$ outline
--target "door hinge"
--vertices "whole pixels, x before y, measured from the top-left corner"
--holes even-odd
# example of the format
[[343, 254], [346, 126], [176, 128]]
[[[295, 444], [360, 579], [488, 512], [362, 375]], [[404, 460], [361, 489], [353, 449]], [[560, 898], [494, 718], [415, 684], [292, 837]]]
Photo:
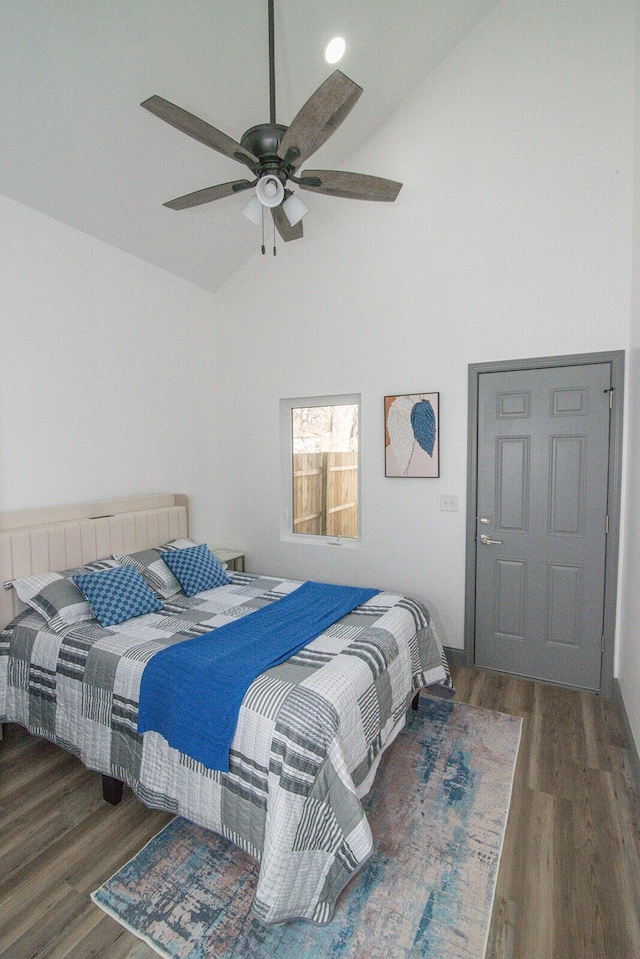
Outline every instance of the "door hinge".
[[609, 406], [610, 410], [612, 409], [614, 388], [610, 386], [610, 388], [604, 390], [604, 392], [609, 394]]

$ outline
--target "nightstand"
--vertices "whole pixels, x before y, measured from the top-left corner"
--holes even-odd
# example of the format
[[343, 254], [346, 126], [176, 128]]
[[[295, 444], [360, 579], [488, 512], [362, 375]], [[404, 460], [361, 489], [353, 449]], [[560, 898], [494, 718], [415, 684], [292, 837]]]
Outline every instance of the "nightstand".
[[245, 553], [235, 550], [220, 548], [212, 548], [212, 551], [220, 561], [227, 564], [228, 568], [234, 571], [245, 571]]

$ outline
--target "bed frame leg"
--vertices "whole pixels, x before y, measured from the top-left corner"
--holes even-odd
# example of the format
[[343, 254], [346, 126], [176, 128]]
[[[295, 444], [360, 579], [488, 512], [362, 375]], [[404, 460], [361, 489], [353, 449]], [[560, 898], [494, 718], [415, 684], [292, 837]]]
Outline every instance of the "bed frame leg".
[[413, 710], [418, 710], [419, 706], [419, 690], [415, 695], [412, 701], [411, 705]]
[[106, 775], [102, 775], [102, 781], [103, 799], [107, 802], [113, 805], [119, 804], [122, 798], [123, 790], [123, 782]]

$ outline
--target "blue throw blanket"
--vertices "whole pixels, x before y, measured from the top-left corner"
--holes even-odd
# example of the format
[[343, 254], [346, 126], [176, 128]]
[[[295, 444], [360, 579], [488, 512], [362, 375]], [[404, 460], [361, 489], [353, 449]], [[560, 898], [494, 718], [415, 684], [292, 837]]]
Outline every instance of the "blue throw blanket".
[[201, 636], [168, 647], [155, 654], [146, 666], [142, 676], [139, 701], [138, 732], [157, 731], [175, 748], [212, 769], [229, 771], [229, 750], [237, 725], [239, 710], [246, 691], [255, 678], [266, 670], [283, 662], [349, 612], [376, 594], [380, 590], [306, 582], [288, 595], [252, 613]]

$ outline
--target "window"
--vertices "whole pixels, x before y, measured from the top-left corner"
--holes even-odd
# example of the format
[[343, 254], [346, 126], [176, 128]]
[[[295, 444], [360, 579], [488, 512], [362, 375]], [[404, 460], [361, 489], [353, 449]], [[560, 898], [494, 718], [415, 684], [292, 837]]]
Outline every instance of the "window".
[[360, 396], [352, 395], [313, 397], [281, 400], [280, 406], [283, 467], [282, 535], [284, 539], [313, 542], [328, 542], [356, 545], [359, 537], [359, 424]]

